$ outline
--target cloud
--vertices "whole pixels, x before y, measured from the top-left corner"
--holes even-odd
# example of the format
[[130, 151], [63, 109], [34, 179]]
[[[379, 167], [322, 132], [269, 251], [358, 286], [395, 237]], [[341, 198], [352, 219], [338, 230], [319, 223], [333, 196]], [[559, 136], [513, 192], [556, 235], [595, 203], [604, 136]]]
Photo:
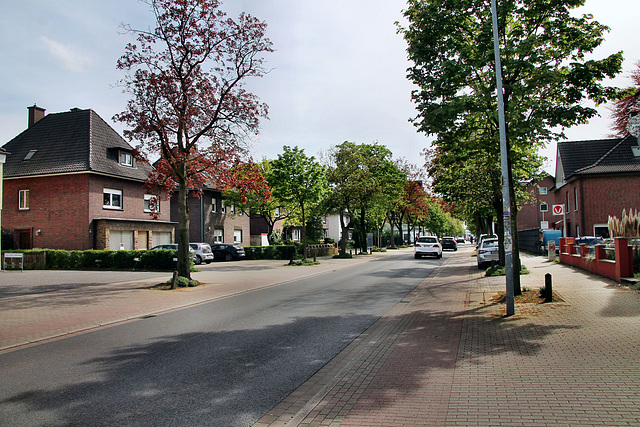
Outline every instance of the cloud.
[[49, 52], [60, 65], [67, 70], [73, 72], [80, 73], [85, 71], [85, 67], [90, 65], [93, 63], [93, 59], [88, 55], [76, 51], [72, 48], [59, 43], [42, 36], [41, 38], [45, 44]]

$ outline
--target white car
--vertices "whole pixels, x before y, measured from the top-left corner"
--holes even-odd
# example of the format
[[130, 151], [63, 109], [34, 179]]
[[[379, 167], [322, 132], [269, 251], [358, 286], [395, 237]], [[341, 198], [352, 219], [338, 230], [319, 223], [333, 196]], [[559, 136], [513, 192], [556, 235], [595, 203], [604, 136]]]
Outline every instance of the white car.
[[484, 238], [480, 244], [477, 250], [477, 264], [479, 269], [490, 265], [492, 261], [499, 261], [499, 246], [497, 238]]
[[423, 256], [433, 256], [437, 258], [442, 258], [442, 246], [439, 242], [437, 236], [422, 236], [417, 238], [415, 243], [414, 250], [414, 257], [417, 259]]

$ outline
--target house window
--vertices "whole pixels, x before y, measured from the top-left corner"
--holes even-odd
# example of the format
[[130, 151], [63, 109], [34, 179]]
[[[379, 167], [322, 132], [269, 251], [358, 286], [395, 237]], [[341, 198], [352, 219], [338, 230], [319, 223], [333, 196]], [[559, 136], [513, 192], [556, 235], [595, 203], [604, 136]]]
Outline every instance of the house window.
[[124, 151], [120, 151], [120, 164], [126, 166], [132, 167], [133, 165], [133, 157], [131, 153]]
[[539, 187], [539, 194], [542, 195], [547, 195], [547, 187]]
[[159, 199], [156, 195], [146, 194], [144, 196], [144, 212], [160, 212], [160, 201]]
[[103, 208], [108, 209], [116, 209], [123, 210], [122, 195], [122, 190], [109, 189], [105, 188], [103, 191]]
[[230, 207], [230, 212], [233, 216], [235, 213], [235, 205], [232, 204]]
[[293, 236], [293, 240], [296, 241], [300, 241], [300, 230], [298, 229], [294, 229], [292, 234]]
[[280, 216], [280, 208], [278, 207], [276, 207], [275, 212], [275, 216], [278, 217]]
[[546, 203], [541, 203], [540, 206], [540, 212], [547, 212], [548, 210], [548, 204]]
[[570, 210], [570, 202], [569, 193], [570, 192], [566, 191], [566, 212], [569, 212]]
[[226, 214], [226, 208], [224, 200], [222, 200], [221, 205], [221, 213]]
[[234, 229], [234, 243], [242, 243], [242, 230], [240, 229]]
[[212, 198], [212, 202], [211, 200], [212, 206], [212, 213], [217, 213], [218, 211], [217, 204], [217, 200], [216, 198]]
[[224, 238], [223, 237], [224, 233], [223, 229], [216, 228], [214, 231], [213, 242], [216, 243], [222, 243], [224, 242]]
[[29, 190], [27, 189], [25, 190], [19, 190], [19, 201], [18, 206], [19, 210], [29, 210]]
[[577, 211], [578, 211], [578, 193], [577, 188], [578, 187], [574, 188], [574, 210]]

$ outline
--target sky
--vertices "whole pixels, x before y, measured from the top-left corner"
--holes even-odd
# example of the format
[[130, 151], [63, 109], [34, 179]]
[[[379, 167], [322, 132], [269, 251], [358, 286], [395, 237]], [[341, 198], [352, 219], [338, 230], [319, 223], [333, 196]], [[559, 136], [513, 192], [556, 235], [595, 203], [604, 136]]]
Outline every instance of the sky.
[[[359, 143], [378, 143], [387, 146], [396, 158], [404, 158], [417, 165], [425, 163], [419, 153], [434, 139], [418, 132], [408, 120], [417, 115], [410, 96], [414, 87], [406, 78], [406, 71], [411, 65], [406, 58], [406, 45], [393, 22], [403, 20], [404, 0], [226, 0], [221, 7], [233, 18], [244, 11], [268, 23], [267, 34], [277, 51], [266, 56], [270, 73], [262, 78], [247, 81], [247, 88], [269, 105], [269, 120], [262, 121], [260, 134], [251, 140], [252, 153], [255, 159], [275, 159], [285, 145], [301, 147], [309, 155], [318, 156], [344, 141]], [[153, 21], [147, 5], [136, 0], [23, 0], [19, 2], [3, 1], [0, 5], [0, 146], [27, 129], [27, 107], [36, 104], [51, 113], [66, 111], [72, 108], [93, 109], [121, 134], [125, 126], [112, 120], [114, 115], [124, 110], [128, 97], [116, 84], [124, 76], [116, 68], [116, 62], [133, 36], [122, 31], [121, 23], [140, 29], [152, 28]], [[610, 83], [627, 87], [631, 81], [626, 77], [640, 59], [635, 20], [640, 14], [640, 3], [636, 0], [587, 0], [580, 13], [592, 13], [595, 19], [611, 28], [604, 43], [594, 54], [597, 59], [623, 49], [625, 58], [622, 75]], [[607, 138], [611, 122], [608, 110], [604, 106], [597, 108], [602, 116], [565, 131], [568, 140]], [[554, 174], [555, 147], [553, 143], [541, 153], [551, 159], [544, 168]]]

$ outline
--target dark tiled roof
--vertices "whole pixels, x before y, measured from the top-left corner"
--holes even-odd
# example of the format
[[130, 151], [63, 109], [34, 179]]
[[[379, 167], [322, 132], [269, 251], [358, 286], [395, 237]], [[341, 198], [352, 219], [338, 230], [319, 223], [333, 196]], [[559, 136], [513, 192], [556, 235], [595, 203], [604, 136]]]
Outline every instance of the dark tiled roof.
[[[95, 172], [122, 177], [145, 180], [150, 169], [148, 165], [137, 162], [134, 168], [120, 165], [117, 160], [118, 149], [131, 151], [132, 147], [94, 111], [89, 109], [85, 110], [75, 109], [67, 112], [48, 114], [29, 128], [3, 146], [10, 153], [5, 164], [4, 173], [5, 178], [14, 177], [81, 172]], [[29, 160], [24, 160], [32, 149], [36, 151]]]
[[637, 138], [630, 136], [623, 138], [601, 140], [562, 142], [558, 143], [558, 151], [566, 181], [574, 175], [601, 174], [611, 173], [640, 172], [640, 158], [633, 155], [631, 147], [638, 145]]

